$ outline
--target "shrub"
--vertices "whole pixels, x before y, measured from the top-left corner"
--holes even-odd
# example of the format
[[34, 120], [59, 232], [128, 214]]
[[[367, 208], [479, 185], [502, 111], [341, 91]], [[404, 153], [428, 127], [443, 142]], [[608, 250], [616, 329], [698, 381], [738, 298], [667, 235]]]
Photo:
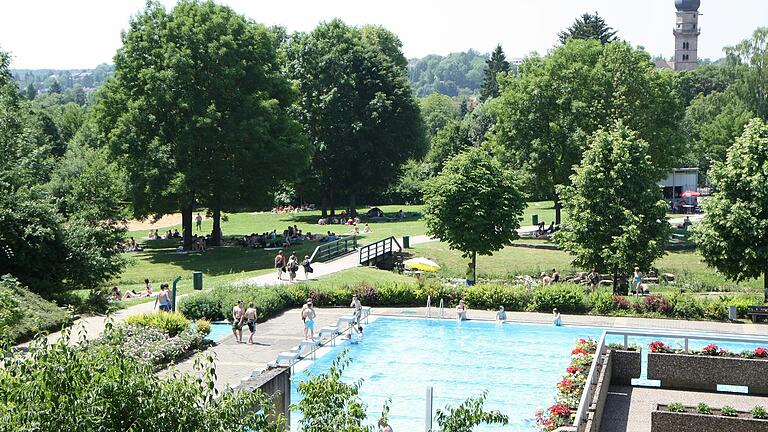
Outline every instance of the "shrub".
[[425, 304], [426, 300], [425, 296], [423, 303], [420, 299], [415, 285], [410, 285], [394, 283], [387, 283], [378, 287], [377, 296], [378, 300], [381, 305], [401, 306], [412, 306]]
[[685, 295], [678, 295], [672, 299], [674, 301], [672, 314], [677, 318], [690, 319], [698, 319], [702, 317], [705, 312], [701, 303], [692, 297]]
[[685, 408], [683, 404], [675, 402], [676, 403], [671, 403], [667, 406], [667, 410], [670, 412], [685, 412]]
[[530, 300], [530, 294], [525, 288], [513, 286], [485, 284], [467, 287], [463, 293], [464, 298], [471, 307], [479, 309], [497, 309], [501, 304], [509, 311], [523, 311], [528, 307]]
[[731, 406], [727, 405], [726, 405], [721, 408], [720, 413], [723, 416], [733, 417], [737, 417], [738, 415], [737, 411]]
[[612, 293], [606, 290], [597, 290], [587, 295], [586, 302], [591, 313], [601, 315], [609, 315], [615, 308], [615, 304]]
[[191, 319], [197, 319], [206, 318], [212, 320], [222, 320], [226, 317], [221, 313], [221, 302], [219, 297], [210, 292], [201, 292], [192, 294], [182, 298], [178, 305], [178, 310]]
[[205, 336], [209, 335], [211, 331], [211, 323], [209, 320], [203, 319], [199, 319], [195, 321], [195, 330]]
[[703, 402], [698, 404], [696, 409], [697, 413], [702, 414], [712, 414], [712, 410], [710, 406]]
[[94, 341], [94, 346], [109, 346], [119, 348], [123, 354], [136, 360], [157, 366], [162, 365], [175, 360], [191, 351], [202, 348], [206, 345], [205, 336], [202, 332], [186, 330], [174, 336], [170, 336], [164, 331], [158, 328], [150, 326], [136, 326], [128, 324], [123, 324], [112, 327], [108, 327], [102, 335]]
[[666, 298], [662, 296], [649, 295], [644, 298], [645, 309], [650, 312], [654, 312], [659, 313], [665, 315], [669, 315], [673, 309], [671, 304]]
[[621, 310], [629, 310], [630, 308], [630, 304], [626, 297], [617, 294], [613, 294], [613, 295], [612, 299], [614, 304], [614, 309]]
[[753, 418], [760, 419], [768, 419], [768, 412], [764, 407], [760, 406], [755, 406], [750, 412], [751, 415], [752, 413]]
[[125, 321], [128, 325], [143, 327], [151, 327], [162, 331], [172, 337], [177, 335], [182, 332], [189, 329], [191, 321], [182, 314], [178, 312], [167, 312], [157, 311], [157, 312], [134, 315], [127, 317]]
[[583, 312], [585, 309], [585, 297], [583, 288], [577, 285], [563, 284], [554, 284], [556, 285], [546, 286], [536, 289], [533, 293], [529, 309], [541, 312], [549, 312], [556, 308], [563, 312]]
[[705, 303], [704, 304], [704, 313], [703, 318], [710, 320], [717, 320], [722, 321], [728, 319], [728, 314], [726, 305], [720, 301], [710, 301]]
[[0, 314], [6, 314], [0, 320], [5, 321], [5, 328], [0, 330], [0, 338], [5, 337], [14, 342], [19, 342], [42, 332], [60, 329], [67, 324], [71, 316], [69, 312], [61, 309], [55, 304], [42, 298], [19, 283], [17, 279], [8, 275], [3, 275], [0, 279], [0, 295], [3, 299], [0, 308]]

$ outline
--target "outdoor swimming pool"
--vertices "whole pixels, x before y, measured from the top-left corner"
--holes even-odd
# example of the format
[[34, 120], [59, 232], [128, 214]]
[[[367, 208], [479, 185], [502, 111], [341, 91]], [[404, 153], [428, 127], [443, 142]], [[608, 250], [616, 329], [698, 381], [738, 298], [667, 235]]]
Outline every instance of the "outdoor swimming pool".
[[[537, 408], [545, 408], [553, 404], [556, 391], [555, 384], [560, 381], [570, 360], [570, 352], [578, 338], [599, 338], [604, 328], [507, 323], [502, 325], [486, 322], [464, 322], [460, 324], [452, 320], [437, 320], [381, 317], [366, 328], [364, 340], [358, 345], [343, 343], [293, 377], [291, 401], [298, 402], [297, 382], [307, 378], [307, 372], [316, 373], [325, 371], [344, 348], [349, 348], [352, 361], [342, 377], [348, 383], [362, 378], [361, 398], [368, 406], [369, 423], [375, 422], [386, 399], [391, 398], [390, 422], [396, 431], [415, 431], [424, 429], [426, 386], [434, 387], [434, 409], [441, 408], [448, 404], [456, 406], [470, 396], [476, 396], [487, 390], [486, 408], [499, 410], [511, 417], [509, 426], [479, 426], [476, 431], [532, 431], [531, 419]], [[296, 431], [300, 414], [292, 413], [292, 430]], [[645, 348], [651, 339], [635, 339], [630, 343], [641, 343]], [[704, 341], [690, 347], [697, 350], [706, 345]], [[726, 344], [729, 349], [746, 348], [735, 344]], [[677, 346], [675, 340], [666, 340], [673, 346]], [[620, 342], [618, 337], [607, 342]]]
[[228, 323], [211, 323], [211, 331], [207, 338], [212, 341], [217, 342], [227, 336], [232, 334], [232, 325]]

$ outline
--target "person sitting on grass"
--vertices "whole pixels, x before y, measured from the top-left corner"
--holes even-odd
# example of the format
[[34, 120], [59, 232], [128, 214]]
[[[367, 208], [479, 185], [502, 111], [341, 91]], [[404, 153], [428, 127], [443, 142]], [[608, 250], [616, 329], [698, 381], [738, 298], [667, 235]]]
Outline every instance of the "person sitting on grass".
[[112, 287], [111, 295], [111, 299], [114, 301], [120, 301], [124, 298], [117, 286]]
[[556, 269], [553, 268], [552, 270], [551, 281], [553, 283], [558, 283], [560, 280], [560, 276]]
[[370, 233], [371, 233], [371, 229], [368, 223], [366, 223], [364, 227], [363, 232], [367, 234]]
[[552, 279], [544, 272], [543, 271], [540, 275], [540, 276], [542, 280], [542, 285], [545, 286], [550, 286], [552, 283]]

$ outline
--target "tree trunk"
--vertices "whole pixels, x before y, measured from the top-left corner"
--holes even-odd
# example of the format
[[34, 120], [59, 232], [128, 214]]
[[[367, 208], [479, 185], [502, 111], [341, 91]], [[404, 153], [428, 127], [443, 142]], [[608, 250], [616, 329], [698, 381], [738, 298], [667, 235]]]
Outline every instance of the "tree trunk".
[[476, 257], [476, 253], [474, 250], [472, 254], [472, 258], [473, 278], [476, 285], [477, 283], [477, 274]]
[[616, 267], [614, 267], [613, 272], [613, 292], [614, 294], [618, 294], [618, 271]]
[[560, 225], [561, 223], [561, 210], [562, 204], [558, 196], [555, 196], [555, 225]]
[[764, 274], [764, 302], [767, 303], [768, 303], [768, 271], [765, 271]]
[[329, 200], [330, 214], [331, 216], [335, 216], [335, 199], [334, 195], [333, 190], [329, 190]]
[[214, 209], [213, 214], [213, 229], [211, 235], [211, 240], [210, 245], [215, 246], [220, 246], [222, 238], [221, 223], [221, 209]]
[[193, 219], [192, 215], [193, 211], [193, 204], [190, 204], [182, 208], [182, 218], [183, 240], [183, 246], [184, 250], [191, 250], [192, 244], [192, 239]]
[[328, 201], [327, 196], [325, 192], [322, 192], [321, 203], [321, 217], [325, 219], [328, 215]]
[[350, 217], [354, 217], [357, 215], [356, 208], [356, 193], [352, 192], [350, 195], [349, 213]]

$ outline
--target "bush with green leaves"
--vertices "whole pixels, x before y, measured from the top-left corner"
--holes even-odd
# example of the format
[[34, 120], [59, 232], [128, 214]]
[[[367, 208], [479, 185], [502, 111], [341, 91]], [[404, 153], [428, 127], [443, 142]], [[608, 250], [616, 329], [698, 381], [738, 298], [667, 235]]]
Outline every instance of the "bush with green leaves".
[[530, 302], [531, 295], [524, 287], [501, 285], [484, 284], [466, 287], [463, 291], [463, 296], [467, 304], [476, 309], [495, 309], [502, 305], [508, 310], [513, 311], [519, 311], [526, 310]]
[[584, 288], [580, 286], [571, 284], [558, 283], [549, 286], [545, 286], [538, 288], [533, 292], [529, 309], [534, 311], [545, 312], [550, 312], [556, 308], [561, 312], [572, 313], [580, 313], [586, 311]]
[[697, 405], [696, 412], [700, 414], [712, 414], [712, 408], [707, 404], [702, 402]]
[[720, 413], [722, 416], [733, 417], [738, 417], [738, 413], [732, 406], [726, 405], [721, 408]]
[[185, 317], [182, 313], [176, 312], [170, 312], [156, 311], [156, 312], [132, 315], [126, 318], [125, 323], [128, 325], [142, 327], [149, 327], [157, 329], [166, 333], [172, 337], [190, 328], [190, 320]]
[[5, 274], [0, 279], [0, 339], [5, 338], [13, 342], [19, 342], [40, 333], [60, 329], [69, 322], [71, 315], [68, 311], [60, 309], [57, 305], [32, 292], [24, 286], [15, 278]]
[[122, 324], [114, 326], [110, 324], [105, 330], [103, 334], [92, 343], [96, 345], [106, 345], [120, 347], [124, 354], [132, 358], [158, 367], [174, 361], [195, 351], [206, 348], [209, 343], [205, 338], [206, 334], [201, 331], [187, 329], [173, 336], [169, 336], [167, 332], [151, 326], [137, 326]]
[[768, 411], [762, 406], [756, 406], [750, 410], [750, 414], [756, 419], [768, 419]]
[[483, 406], [487, 395], [487, 391], [480, 396], [473, 398], [469, 398], [455, 408], [448, 406], [443, 410], [437, 409], [435, 416], [435, 420], [439, 427], [439, 432], [472, 432], [475, 426], [483, 424], [495, 424], [506, 425], [509, 421], [509, 417], [498, 411], [484, 411]]
[[106, 432], [162, 430], [172, 432], [228, 432], [235, 425], [242, 429], [263, 432], [279, 432], [284, 424], [283, 416], [270, 417], [274, 412], [272, 405], [262, 394], [242, 391], [219, 394], [215, 389], [215, 368], [212, 357], [196, 359], [193, 374], [170, 373], [163, 376], [156, 376], [154, 366], [126, 354], [124, 345], [102, 344], [75, 344], [70, 342], [68, 332], [64, 332], [62, 340], [50, 345], [39, 339], [31, 345], [28, 353], [1, 352], [0, 361], [0, 398], [5, 402], [0, 405], [0, 430], [9, 431], [32, 430], [42, 432], [102, 431]]
[[212, 326], [210, 321], [205, 319], [199, 319], [195, 321], [195, 330], [200, 333], [206, 336], [210, 334], [212, 327], [210, 326]]
[[610, 291], [598, 289], [588, 294], [586, 298], [586, 303], [591, 313], [599, 315], [607, 315], [614, 311], [616, 307], [614, 302], [613, 295]]
[[670, 412], [685, 412], [685, 406], [681, 403], [674, 402], [676, 403], [671, 403], [667, 406], [667, 410]]
[[704, 308], [701, 302], [690, 296], [682, 295], [678, 295], [670, 297], [670, 300], [673, 305], [672, 315], [677, 318], [688, 319], [694, 319], [701, 318], [704, 313]]

